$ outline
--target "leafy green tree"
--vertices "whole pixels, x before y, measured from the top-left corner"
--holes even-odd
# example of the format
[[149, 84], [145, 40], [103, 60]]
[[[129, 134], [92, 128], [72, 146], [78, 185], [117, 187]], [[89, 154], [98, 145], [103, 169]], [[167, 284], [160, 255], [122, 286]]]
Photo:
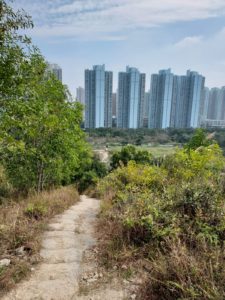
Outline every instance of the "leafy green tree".
[[111, 164], [110, 164], [112, 169], [115, 169], [122, 165], [127, 166], [128, 162], [131, 161], [135, 161], [136, 163], [143, 164], [149, 164], [151, 163], [153, 158], [151, 154], [147, 151], [141, 150], [137, 150], [135, 146], [131, 145], [128, 145], [124, 147], [119, 151], [114, 152], [111, 158]]
[[90, 155], [90, 159], [85, 161], [85, 165], [82, 166], [79, 173], [75, 175], [75, 180], [78, 184], [78, 189], [81, 193], [82, 192], [90, 186], [92, 186], [96, 184], [99, 179], [104, 177], [107, 175], [108, 171], [105, 163], [101, 162], [98, 156], [94, 155], [92, 158]]
[[212, 145], [212, 137], [214, 136], [207, 136], [204, 130], [202, 129], [196, 129], [196, 130], [193, 136], [190, 140], [185, 146], [185, 147], [189, 152], [192, 148], [194, 150], [202, 146], [204, 146], [205, 147], [210, 145], [211, 143]]
[[80, 128], [80, 124], [82, 120], [82, 107], [78, 104], [71, 103], [67, 100], [68, 90], [54, 76], [47, 72], [46, 64], [42, 56], [27, 37], [18, 34], [18, 30], [32, 27], [32, 22], [25, 12], [14, 12], [5, 1], [1, 1], [0, 6], [1, 25], [0, 32], [0, 73], [1, 77], [0, 94], [0, 157], [9, 178], [15, 188], [26, 191], [33, 188], [39, 191], [47, 187], [64, 183], [68, 183], [86, 159], [90, 150], [85, 141], [84, 134]]
[[[21, 96], [19, 99], [12, 99], [4, 105], [4, 112], [0, 121], [0, 125], [2, 138], [2, 150], [1, 155], [8, 174], [15, 187], [25, 189], [34, 188], [39, 191], [48, 186], [60, 184], [61, 182], [68, 183], [80, 165], [80, 154], [86, 147], [84, 139], [84, 135], [80, 128], [80, 123], [82, 119], [82, 107], [78, 104], [69, 103], [66, 99], [66, 92], [62, 84], [53, 76], [46, 74], [46, 70], [44, 60], [38, 53], [32, 55], [30, 62], [24, 68], [25, 74], [29, 69], [26, 85], [20, 85]], [[25, 94], [28, 97], [21, 97]]]
[[10, 95], [17, 95], [18, 86], [23, 79], [20, 72], [21, 66], [26, 60], [32, 47], [31, 40], [25, 35], [19, 34], [17, 30], [25, 29], [33, 27], [33, 23], [30, 16], [28, 15], [22, 10], [16, 12], [8, 5], [6, 1], [2, 0], [0, 2], [0, 67], [0, 79], [1, 77], [0, 86], [0, 105], [3, 100], [8, 100]]

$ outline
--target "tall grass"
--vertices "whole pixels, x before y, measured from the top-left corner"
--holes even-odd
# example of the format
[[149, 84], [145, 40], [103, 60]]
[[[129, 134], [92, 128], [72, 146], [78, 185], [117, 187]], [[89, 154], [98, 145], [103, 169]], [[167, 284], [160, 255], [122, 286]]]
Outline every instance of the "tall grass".
[[[0, 294], [12, 287], [23, 278], [28, 275], [33, 265], [40, 261], [39, 253], [41, 242], [41, 234], [46, 228], [50, 218], [62, 212], [73, 204], [79, 200], [79, 196], [75, 188], [71, 186], [67, 187], [64, 187], [53, 190], [31, 195], [25, 199], [4, 201], [0, 208], [0, 259], [7, 258], [11, 260], [11, 264], [7, 267], [0, 269]], [[26, 254], [24, 257], [17, 254], [19, 247], [23, 247]]]

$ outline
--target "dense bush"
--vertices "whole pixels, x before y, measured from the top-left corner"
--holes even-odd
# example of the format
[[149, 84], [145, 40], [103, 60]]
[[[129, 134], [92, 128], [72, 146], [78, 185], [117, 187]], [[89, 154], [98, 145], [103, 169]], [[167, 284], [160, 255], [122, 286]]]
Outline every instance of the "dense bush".
[[105, 163], [102, 163], [97, 156], [94, 155], [93, 157], [90, 156], [88, 161], [87, 158], [84, 162], [85, 164], [81, 166], [80, 172], [77, 173], [74, 178], [74, 181], [77, 182], [77, 187], [80, 192], [81, 192], [85, 191], [88, 187], [95, 186], [100, 178], [102, 178], [107, 175], [108, 171]]
[[128, 145], [124, 147], [119, 151], [115, 151], [112, 155], [110, 164], [112, 169], [116, 169], [118, 167], [122, 165], [126, 166], [127, 165], [129, 161], [135, 161], [136, 163], [145, 164], [149, 164], [153, 161], [153, 157], [149, 151], [141, 150], [136, 150], [138, 149], [134, 146], [132, 145]]
[[[131, 246], [140, 249], [134, 253], [144, 253], [150, 264], [150, 279], [146, 284], [146, 289], [152, 293], [141, 294], [148, 299], [224, 299], [225, 295], [223, 283], [225, 279], [223, 268], [225, 268], [223, 257], [225, 234], [225, 217], [224, 160], [221, 150], [217, 144], [207, 146], [195, 147], [181, 150], [177, 150], [176, 154], [167, 157], [160, 167], [136, 164], [135, 162], [129, 162], [127, 166], [120, 167], [105, 178], [98, 187], [104, 200], [102, 206], [102, 220], [111, 223], [109, 231], [106, 235], [105, 240], [116, 241], [116, 247], [119, 254], [124, 248], [124, 243], [127, 248]], [[106, 246], [105, 254], [110, 255]], [[111, 249], [113, 244], [109, 243]], [[117, 254], [117, 258], [121, 256]]]

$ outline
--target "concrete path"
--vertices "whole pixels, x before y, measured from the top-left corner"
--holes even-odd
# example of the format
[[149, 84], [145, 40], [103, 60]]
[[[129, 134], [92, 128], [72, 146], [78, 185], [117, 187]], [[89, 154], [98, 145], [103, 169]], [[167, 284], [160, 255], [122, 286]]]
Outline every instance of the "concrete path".
[[50, 222], [48, 231], [45, 232], [43, 239], [41, 254], [43, 258], [43, 263], [35, 270], [30, 279], [19, 284], [18, 287], [4, 297], [3, 300], [62, 300], [77, 299], [76, 295], [78, 291], [79, 277], [81, 272], [80, 268], [82, 260], [83, 253], [95, 243], [93, 221], [94, 223], [99, 207], [99, 201], [85, 196], [81, 196], [81, 201], [66, 211], [61, 215], [57, 216]]

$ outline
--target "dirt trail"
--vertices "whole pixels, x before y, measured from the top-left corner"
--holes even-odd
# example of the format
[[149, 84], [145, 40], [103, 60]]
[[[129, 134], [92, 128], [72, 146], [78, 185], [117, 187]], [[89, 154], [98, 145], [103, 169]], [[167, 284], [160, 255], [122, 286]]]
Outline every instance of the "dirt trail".
[[96, 152], [99, 157], [100, 161], [104, 163], [108, 163], [109, 161], [109, 154], [108, 150], [107, 150], [101, 149], [103, 150], [95, 150], [95, 154]]
[[83, 299], [102, 300], [107, 299], [114, 300], [124, 299], [124, 295], [122, 291], [117, 288], [105, 287], [101, 287], [96, 291], [89, 291], [87, 296], [80, 294], [79, 284], [84, 272], [95, 267], [92, 262], [87, 266], [83, 261], [84, 254], [96, 243], [94, 236], [94, 228], [93, 224], [95, 220], [99, 207], [99, 201], [85, 196], [81, 196], [81, 201], [60, 215], [51, 220], [48, 230], [44, 234], [43, 238], [41, 254], [43, 261], [33, 273], [30, 279], [19, 284], [18, 287], [2, 298], [5, 300], [56, 300]]

